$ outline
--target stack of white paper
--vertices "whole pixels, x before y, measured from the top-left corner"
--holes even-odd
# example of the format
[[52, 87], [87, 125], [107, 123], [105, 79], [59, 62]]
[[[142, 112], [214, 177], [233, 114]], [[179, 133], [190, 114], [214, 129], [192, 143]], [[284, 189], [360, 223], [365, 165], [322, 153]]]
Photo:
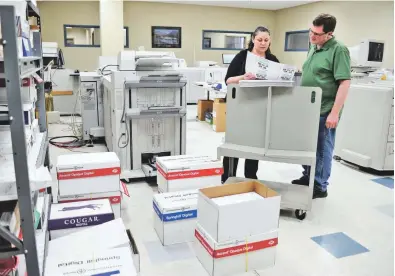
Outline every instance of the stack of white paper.
[[252, 73], [257, 77], [255, 78], [261, 80], [282, 81], [292, 81], [296, 70], [295, 66], [278, 63], [274, 62], [258, 56], [248, 51], [247, 55], [246, 66], [245, 68], [247, 73]]
[[247, 193], [238, 194], [222, 197], [215, 198], [211, 199], [219, 206], [222, 206], [231, 204], [235, 204], [249, 201], [258, 200], [262, 200], [265, 198], [260, 195], [254, 192], [249, 192]]

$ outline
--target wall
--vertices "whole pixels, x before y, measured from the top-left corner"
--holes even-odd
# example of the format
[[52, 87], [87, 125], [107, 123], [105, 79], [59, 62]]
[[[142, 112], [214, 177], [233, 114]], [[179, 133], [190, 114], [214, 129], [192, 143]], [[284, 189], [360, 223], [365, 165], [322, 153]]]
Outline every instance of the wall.
[[74, 44], [84, 44], [82, 45], [89, 43], [89, 33], [87, 33], [87, 29], [79, 28], [75, 28], [71, 29], [68, 29], [66, 30], [67, 34], [67, 38], [74, 38]]
[[276, 29], [276, 34], [273, 42], [272, 51], [283, 63], [294, 64], [301, 68], [308, 52], [284, 52], [285, 34], [287, 31], [308, 30], [314, 17], [323, 12], [332, 14], [336, 17], [338, 21], [335, 33], [336, 38], [350, 47], [358, 44], [361, 40], [369, 38], [381, 40], [385, 40], [384, 66], [394, 68], [394, 24], [394, 5], [393, 1], [358, 1], [346, 2], [336, 1], [326, 2], [324, 1], [287, 9], [276, 11], [275, 23]]
[[63, 24], [82, 24], [99, 25], [99, 1], [77, 1], [45, 1], [43, 2], [38, 2], [38, 6], [42, 20], [42, 25], [43, 41], [48, 42], [57, 42], [63, 52], [65, 60], [65, 67], [75, 69], [79, 69], [80, 71], [89, 70], [94, 70], [97, 66], [98, 58], [100, 54], [100, 48], [68, 47], [64, 47], [64, 37]]
[[[215, 30], [246, 31], [250, 32], [254, 31], [257, 26], [261, 25], [266, 26], [273, 31], [275, 26], [275, 13], [271, 11], [258, 10], [234, 8], [214, 7], [195, 5], [170, 4], [160, 3], [138, 2], [129, 2], [124, 2], [124, 24], [129, 27], [130, 47], [136, 50], [138, 46], [145, 46], [145, 50], [151, 50], [151, 26], [169, 26], [182, 27], [182, 49], [169, 49], [175, 52], [177, 57], [186, 59], [188, 66], [193, 66], [194, 60], [210, 60], [220, 62], [222, 61], [222, 53], [236, 53], [239, 51], [206, 50], [202, 50], [202, 30]], [[201, 17], [197, 21], [196, 17]], [[162, 49], [153, 49], [156, 50], [164, 50]]]

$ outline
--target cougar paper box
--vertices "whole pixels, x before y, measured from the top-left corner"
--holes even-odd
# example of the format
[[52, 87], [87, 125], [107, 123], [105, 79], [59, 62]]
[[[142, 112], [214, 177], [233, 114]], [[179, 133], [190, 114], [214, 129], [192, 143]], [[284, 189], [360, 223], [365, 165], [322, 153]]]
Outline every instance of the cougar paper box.
[[58, 202], [60, 203], [79, 202], [84, 201], [89, 202], [93, 200], [102, 199], [108, 199], [111, 204], [115, 219], [120, 218], [121, 216], [121, 194], [120, 190], [115, 192], [98, 193], [92, 194], [75, 195], [63, 196], [58, 196]]
[[189, 191], [184, 191], [158, 194], [154, 195], [153, 206], [155, 212], [154, 215], [154, 227], [163, 245], [169, 245], [179, 243], [194, 241], [194, 230], [196, 226], [198, 190], [191, 190]]
[[100, 199], [102, 200], [97, 200], [77, 202], [53, 204], [51, 206], [50, 214], [48, 222], [48, 230], [50, 231], [51, 239], [55, 239], [78, 231], [85, 227], [97, 225], [113, 220], [114, 220], [114, 216], [109, 199]]
[[231, 240], [220, 243], [216, 242], [198, 223], [195, 233], [196, 241], [196, 256], [203, 266], [211, 276], [227, 276], [255, 270], [264, 269], [275, 265], [276, 249], [278, 242], [278, 231], [273, 231], [261, 234], [250, 236], [248, 238]]
[[58, 256], [55, 254], [48, 254], [46, 261], [45, 276], [68, 276], [72, 275], [85, 276], [133, 276], [137, 275], [136, 269], [133, 263], [131, 252], [129, 248], [117, 248], [113, 249], [101, 250], [93, 253], [81, 253], [77, 250], [73, 255], [63, 256]]
[[221, 185], [221, 176], [223, 172], [222, 162], [209, 156], [194, 156], [183, 155], [179, 156], [159, 157], [156, 160], [158, 173], [157, 178], [159, 192], [172, 192], [176, 191], [196, 189], [214, 186]]
[[[240, 239], [250, 236], [268, 232], [278, 229], [281, 197], [277, 193], [258, 181], [250, 181], [232, 184], [228, 184], [218, 187], [212, 187], [199, 190], [198, 207], [198, 223], [204, 228], [206, 232], [218, 242], [224, 242], [229, 240]], [[252, 192], [260, 195], [251, 195]], [[240, 194], [248, 194], [243, 196]]]
[[115, 152], [101, 152], [99, 153], [92, 153], [76, 154], [62, 155], [58, 157], [57, 166], [57, 173], [59, 193], [60, 196], [87, 194], [110, 192], [120, 191], [120, 161]]
[[65, 256], [74, 252], [80, 252], [91, 253], [99, 250], [123, 247], [131, 248], [130, 241], [122, 219], [116, 219], [102, 224], [90, 227], [84, 229], [50, 241], [48, 247], [49, 255]]

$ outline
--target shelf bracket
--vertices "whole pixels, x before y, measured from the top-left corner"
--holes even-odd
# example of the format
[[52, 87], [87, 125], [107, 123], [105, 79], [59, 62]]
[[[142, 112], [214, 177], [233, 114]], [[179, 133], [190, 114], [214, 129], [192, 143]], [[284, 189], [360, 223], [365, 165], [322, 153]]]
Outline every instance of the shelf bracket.
[[21, 241], [14, 235], [11, 233], [4, 227], [0, 225], [0, 236], [1, 236], [13, 245], [18, 249], [21, 251], [23, 251], [23, 245]]

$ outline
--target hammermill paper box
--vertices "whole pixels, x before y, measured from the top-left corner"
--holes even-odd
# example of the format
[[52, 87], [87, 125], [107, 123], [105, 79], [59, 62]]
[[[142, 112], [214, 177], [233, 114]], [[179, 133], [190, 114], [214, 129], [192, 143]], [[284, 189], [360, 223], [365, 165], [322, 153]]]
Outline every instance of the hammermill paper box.
[[114, 216], [109, 199], [97, 200], [65, 203], [53, 204], [52, 203], [48, 223], [48, 229], [50, 232], [51, 239], [55, 239], [69, 234], [90, 226], [97, 225], [113, 220], [114, 220]]
[[246, 237], [277, 230], [279, 221], [280, 205], [281, 198], [278, 193], [257, 181], [248, 181], [232, 184], [228, 184], [217, 187], [212, 187], [199, 190], [198, 205], [198, 222], [209, 235], [217, 242], [224, 242], [236, 239], [242, 239]]
[[45, 276], [69, 276], [73, 275], [84, 276], [133, 276], [137, 275], [136, 269], [133, 263], [131, 252], [129, 248], [124, 247], [124, 248], [107, 249], [105, 250], [95, 251], [94, 254], [90, 253], [79, 253], [77, 250], [73, 255], [63, 256], [56, 256], [56, 254], [48, 254], [46, 261]]
[[235, 239], [220, 243], [215, 241], [198, 223], [195, 233], [195, 236], [197, 241], [195, 245], [196, 256], [203, 266], [211, 276], [227, 276], [255, 270], [264, 269], [275, 265], [276, 249], [278, 242], [278, 231], [272, 231], [247, 237], [243, 239]]
[[57, 174], [59, 190], [59, 196], [86, 194], [99, 193], [120, 191], [120, 161], [115, 152], [101, 152], [99, 153], [92, 153], [74, 154], [62, 155], [58, 157], [57, 164]]
[[186, 242], [190, 242], [194, 240], [194, 230], [196, 226], [198, 190], [190, 190], [188, 191], [184, 191], [158, 194], [154, 195], [153, 203], [154, 213], [154, 227], [163, 245], [168, 245]]
[[223, 172], [222, 162], [209, 156], [194, 156], [182, 155], [180, 156], [158, 157], [156, 160], [157, 169], [158, 171], [157, 180], [159, 192], [170, 192], [186, 190], [197, 189], [214, 186], [221, 185], [221, 176]]

